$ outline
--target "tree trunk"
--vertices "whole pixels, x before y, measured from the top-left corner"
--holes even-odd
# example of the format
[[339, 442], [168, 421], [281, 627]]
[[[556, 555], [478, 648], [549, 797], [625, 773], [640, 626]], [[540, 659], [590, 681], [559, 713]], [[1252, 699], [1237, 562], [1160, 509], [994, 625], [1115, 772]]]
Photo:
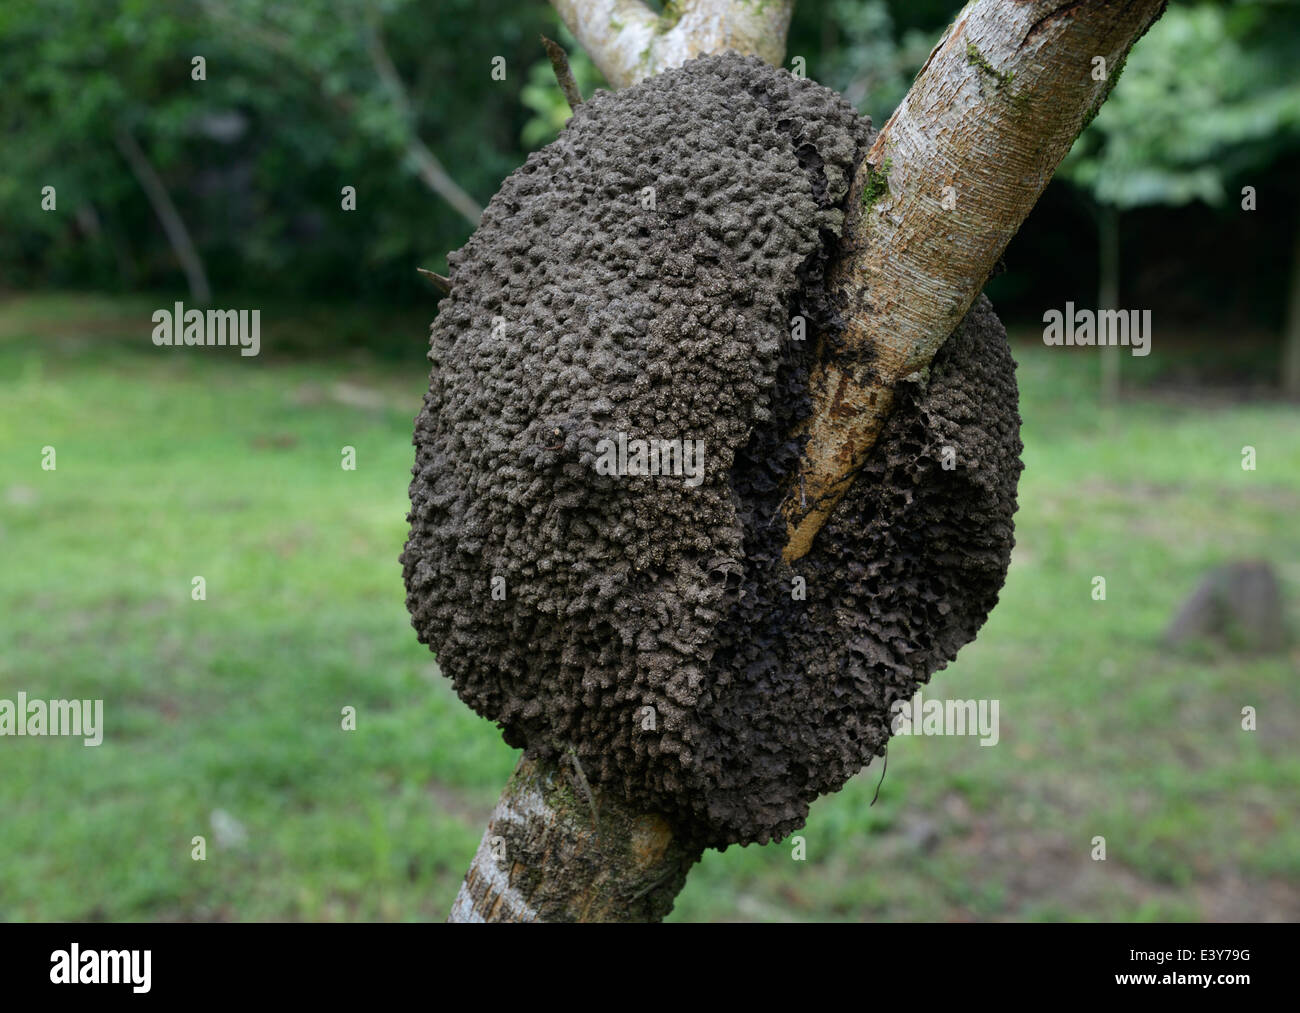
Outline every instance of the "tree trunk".
[[[1099, 274], [1098, 311], [1119, 309], [1120, 264], [1120, 212], [1113, 204], [1105, 203], [1099, 207], [1098, 233], [1099, 237]], [[1100, 399], [1103, 407], [1112, 406], [1118, 402], [1120, 385], [1120, 347], [1115, 345], [1105, 345], [1100, 348], [1101, 378]]]
[[1300, 226], [1296, 231], [1289, 289], [1289, 304], [1284, 336], [1281, 384], [1284, 393], [1293, 398], [1300, 398]]
[[669, 912], [690, 868], [703, 852], [675, 838], [669, 824], [662, 817], [638, 813], [615, 796], [591, 787], [571, 753], [555, 764], [522, 758], [501, 796], [453, 906], [449, 922], [610, 922], [659, 921]]
[[[804, 458], [805, 508], [797, 487], [783, 504], [790, 538], [786, 559], [800, 558], [862, 465], [888, 413], [897, 381], [927, 367], [942, 342], [956, 327], [1070, 146], [1107, 95], [1130, 48], [1164, 9], [1164, 0], [976, 0], [965, 8], [940, 42], [859, 168], [852, 188], [842, 256], [831, 272], [847, 324], [844, 348], [824, 348], [812, 382], [814, 406]], [[657, 817], [632, 812], [612, 794], [572, 793], [559, 769], [524, 762], [507, 785], [455, 905], [451, 921], [657, 918], [667, 911], [698, 851], [672, 840], [671, 828]], [[611, 84], [622, 87], [700, 54], [731, 48], [780, 63], [791, 3], [694, 0], [677, 4], [682, 17], [668, 28], [637, 0], [551, 0]], [[781, 40], [754, 37], [754, 17], [766, 16]], [[1092, 78], [1093, 56], [1105, 57], [1109, 74], [1101, 81]]]

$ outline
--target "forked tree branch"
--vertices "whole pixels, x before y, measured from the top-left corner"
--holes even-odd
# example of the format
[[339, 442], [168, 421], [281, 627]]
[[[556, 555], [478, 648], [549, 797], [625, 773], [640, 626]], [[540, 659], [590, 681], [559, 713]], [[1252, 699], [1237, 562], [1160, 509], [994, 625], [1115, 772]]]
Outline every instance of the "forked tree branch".
[[[894, 385], [909, 374], [927, 369], [937, 349], [960, 321], [1074, 140], [1108, 94], [1131, 47], [1164, 9], [1164, 0], [974, 0], [958, 15], [856, 171], [841, 253], [830, 273], [848, 326], [839, 347], [822, 347], [812, 382], [814, 406], [803, 463], [804, 507], [797, 486], [783, 505], [789, 533], [786, 559], [800, 559], [863, 463], [892, 405]], [[563, 784], [560, 766], [523, 764], [507, 788], [456, 904], [452, 920], [534, 920], [558, 917], [616, 918], [629, 885], [650, 883], [656, 906], [649, 912], [624, 907], [624, 917], [654, 916], [683, 882], [693, 854], [658, 853], [659, 871], [649, 872], [624, 829], [646, 818], [624, 810], [613, 824], [599, 823]], [[681, 17], [668, 32], [640, 0], [551, 0], [611, 83], [620, 88], [700, 54], [730, 48], [780, 63], [792, 3], [680, 3]], [[779, 7], [779, 48], [717, 29], [729, 13]], [[716, 30], [686, 37], [692, 13]], [[496, 837], [508, 859], [486, 861]], [[621, 800], [604, 796], [595, 809], [622, 806]], [[540, 897], [561, 898], [553, 910], [538, 906]], [[1093, 75], [1100, 56], [1106, 73]], [[599, 884], [615, 884], [612, 895]]]

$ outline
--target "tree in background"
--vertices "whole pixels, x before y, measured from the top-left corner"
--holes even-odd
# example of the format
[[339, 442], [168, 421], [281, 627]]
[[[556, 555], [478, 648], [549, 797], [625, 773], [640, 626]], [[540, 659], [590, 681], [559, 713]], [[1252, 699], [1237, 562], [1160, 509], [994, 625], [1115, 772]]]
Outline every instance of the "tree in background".
[[268, 5], [262, 0], [199, 0], [203, 10], [214, 24], [232, 32], [238, 40], [280, 58], [291, 71], [302, 75], [318, 89], [321, 96], [361, 135], [398, 153], [419, 180], [466, 219], [471, 226], [477, 224], [482, 208], [452, 177], [423, 140], [409, 90], [395, 64], [387, 46], [385, 21], [409, 6], [408, 0], [304, 0], [292, 5]]
[[935, 34], [947, 21], [936, 21], [931, 32], [913, 28], [900, 31], [888, 4], [883, 0], [829, 0], [823, 21], [822, 55], [813, 76], [822, 83], [838, 91], [878, 126], [884, 123], [902, 99], [915, 75], [930, 52]]
[[[427, 287], [412, 271], [417, 263], [436, 268], [473, 228], [468, 216], [527, 155], [518, 138], [529, 113], [518, 101], [522, 78], [540, 53], [539, 33], [557, 31], [558, 19], [547, 6], [508, 0], [440, 0], [436, 19], [410, 0], [310, 0], [295, 4], [256, 0], [121, 1], [52, 0], [42, 5], [0, 4], [0, 121], [10, 145], [0, 172], [0, 254], [6, 287], [63, 285], [111, 289], [170, 288], [188, 274], [154, 203], [164, 191], [214, 289], [303, 297], [322, 295], [427, 301]], [[426, 200], [439, 163], [463, 198]], [[354, 186], [360, 213], [339, 219], [342, 186]], [[42, 187], [57, 190], [57, 212], [41, 208]], [[505, 60], [505, 81], [492, 78], [492, 60]], [[125, 126], [136, 148], [124, 153], [118, 129]], [[204, 79], [192, 77], [195, 56], [205, 58]]]
[[[42, 4], [0, 4], [0, 121], [10, 145], [0, 171], [0, 283], [10, 288], [60, 286], [117, 290], [199, 288], [197, 262], [213, 290], [294, 298], [344, 298], [427, 305], [428, 288], [411, 270], [417, 265], [445, 271], [444, 254], [465, 242], [470, 220], [445, 199], [427, 200], [429, 175], [411, 145], [417, 138], [474, 206], [481, 205], [532, 150], [551, 139], [568, 114], [538, 42], [540, 33], [562, 40], [585, 94], [603, 82], [547, 4], [504, 0], [439, 0], [436, 19], [412, 0], [303, 0], [120, 1], [52, 0]], [[1239, 188], [1297, 145], [1283, 119], [1300, 33], [1297, 6], [1222, 1], [1211, 7], [1224, 29], [1220, 38], [1204, 32], [1166, 67], [1179, 101], [1156, 98], [1160, 114], [1145, 118], [1137, 101], [1127, 104], [1153, 130], [1178, 115], [1215, 142], [1199, 166], [1190, 154], [1176, 163], [1194, 173], [1208, 165], [1225, 180], [1222, 207], [1236, 210]], [[808, 76], [843, 92], [880, 127], [893, 110], [934, 39], [960, 6], [953, 0], [801, 0], [790, 23], [789, 56], [804, 57]], [[1079, 155], [1098, 156], [1117, 115], [1108, 107], [1083, 136]], [[1300, 387], [1300, 296], [1293, 296], [1289, 329], [1291, 387]], [[164, 192], [193, 249], [188, 272], [165, 221]], [[366, 36], [373, 17], [394, 74], [386, 85]], [[1260, 194], [1262, 215], [1292, 214], [1297, 194]], [[1012, 276], [1031, 289], [1046, 283], [1032, 250]], [[1244, 91], [1208, 89], [1221, 70], [1242, 78]], [[343, 185], [356, 187], [359, 213], [339, 217]], [[57, 188], [58, 212], [41, 209], [44, 186]], [[206, 58], [206, 80], [190, 77], [195, 54]], [[492, 79], [492, 60], [505, 59], [506, 80]], [[1236, 126], [1220, 123], [1230, 108], [1242, 113]], [[1140, 61], [1126, 71], [1137, 81]]]
[[[0, 246], [7, 258], [64, 257], [79, 275], [97, 280], [113, 269], [127, 285], [135, 283], [150, 268], [132, 242], [132, 205], [142, 195], [163, 229], [195, 300], [205, 302], [211, 293], [206, 268], [169, 186], [176, 170], [188, 167], [182, 152], [188, 144], [221, 127], [210, 119], [213, 106], [223, 106], [229, 90], [218, 81], [203, 95], [188, 87], [192, 70], [183, 33], [181, 23], [138, 1], [100, 7], [70, 0], [54, 0], [43, 5], [6, 5], [0, 9], [0, 120], [9, 142], [0, 175], [0, 203], [5, 207], [6, 230], [27, 240], [23, 248]], [[54, 208], [67, 207], [73, 216], [50, 215], [39, 195], [52, 186]], [[224, 50], [215, 45], [206, 51], [215, 59]], [[114, 67], [115, 73], [93, 73], [98, 67]]]
[[[1087, 193], [1098, 232], [1099, 266], [1098, 309], [1119, 309], [1121, 216], [1125, 210], [1158, 204], [1180, 205], [1195, 201], [1237, 210], [1243, 195], [1229, 191], [1229, 184], [1264, 166], [1282, 151], [1300, 144], [1300, 85], [1289, 66], [1300, 43], [1300, 21], [1252, 5], [1205, 4], [1170, 8], [1124, 67], [1124, 84], [1102, 108], [1062, 166], [1062, 173]], [[1300, 233], [1298, 229], [1284, 357], [1283, 386], [1290, 394], [1300, 393]], [[1120, 350], [1113, 346], [1102, 349], [1102, 400], [1109, 404], [1118, 397]]]

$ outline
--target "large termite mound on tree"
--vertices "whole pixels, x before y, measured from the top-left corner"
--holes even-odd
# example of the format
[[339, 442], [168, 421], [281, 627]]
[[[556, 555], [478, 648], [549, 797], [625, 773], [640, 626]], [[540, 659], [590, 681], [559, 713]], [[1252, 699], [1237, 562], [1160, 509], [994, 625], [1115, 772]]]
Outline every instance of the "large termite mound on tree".
[[[835, 93], [754, 60], [725, 55], [698, 60], [618, 94], [601, 93], [580, 107], [561, 137], [506, 180], [468, 244], [451, 258], [453, 287], [432, 329], [430, 388], [416, 423], [410, 536], [402, 560], [414, 626], [468, 705], [501, 725], [508, 742], [544, 756], [573, 749], [588, 779], [674, 821], [681, 834], [710, 846], [766, 841], [801, 826], [813, 798], [838, 788], [887, 744], [892, 702], [906, 699], [975, 635], [996, 599], [1008, 565], [1020, 449], [1014, 368], [1002, 328], [983, 297], [937, 355], [929, 379], [906, 382], [874, 455], [807, 555], [792, 567], [782, 562], [781, 492], [796, 478], [800, 443], [789, 435], [809, 412], [808, 373], [819, 337], [834, 342], [838, 323], [822, 272], [840, 231], [851, 174], [871, 137], [870, 125]], [[609, 448], [624, 440], [703, 441], [701, 474], [608, 474]], [[798, 341], [794, 316], [807, 320], [806, 338]]]

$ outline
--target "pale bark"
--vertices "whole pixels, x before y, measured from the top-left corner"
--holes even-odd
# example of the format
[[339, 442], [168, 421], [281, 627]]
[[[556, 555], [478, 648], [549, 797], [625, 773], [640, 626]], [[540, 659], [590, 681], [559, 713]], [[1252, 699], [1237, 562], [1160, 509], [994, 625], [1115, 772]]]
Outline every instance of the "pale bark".
[[114, 141], [119, 151], [127, 162], [146, 196], [167, 237], [187, 280], [191, 300], [198, 305], [207, 305], [211, 300], [211, 289], [203, 262], [191, 238], [189, 231], [163, 183], [148, 158], [135, 140], [129, 129], [121, 127], [115, 132]]
[[621, 922], [662, 920], [685, 882], [687, 872], [703, 852], [675, 837], [667, 821], [658, 815], [640, 813], [616, 797], [589, 784], [573, 756], [566, 756], [557, 763], [522, 759], [504, 789], [453, 906], [449, 922]]
[[561, 18], [614, 88], [625, 88], [655, 74], [680, 65], [697, 56], [731, 50], [756, 57], [779, 67], [784, 59], [786, 37], [794, 0], [679, 0], [665, 5], [665, 15], [657, 14], [641, 0], [551, 0]]
[[[846, 325], [842, 347], [826, 348], [810, 383], [815, 412], [803, 430], [808, 436], [801, 481], [793, 484], [782, 506], [788, 529], [787, 562], [802, 557], [866, 459], [892, 406], [894, 388], [903, 377], [926, 370], [936, 351], [966, 313], [996, 263], [1081, 130], [1109, 91], [1131, 46], [1164, 9], [1164, 0], [976, 0], [965, 8], [931, 54], [906, 97], [884, 127], [859, 168], [851, 194], [844, 256], [832, 268], [831, 283], [841, 294]], [[1106, 58], [1106, 79], [1093, 79], [1094, 57]]]

